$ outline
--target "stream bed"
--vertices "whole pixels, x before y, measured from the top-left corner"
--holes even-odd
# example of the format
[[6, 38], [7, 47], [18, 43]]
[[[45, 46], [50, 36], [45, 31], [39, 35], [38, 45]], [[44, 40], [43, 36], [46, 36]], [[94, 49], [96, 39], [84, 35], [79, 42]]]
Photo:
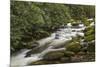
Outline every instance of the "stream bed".
[[[71, 28], [71, 24], [66, 25], [69, 26], [67, 28], [63, 28], [59, 29], [61, 31], [57, 31], [51, 34], [52, 35], [48, 37], [37, 41], [38, 42], [40, 47], [46, 44], [49, 46], [41, 52], [39, 53], [33, 54], [32, 53], [30, 57], [25, 57], [28, 51], [29, 53], [30, 49], [23, 49], [19, 51], [16, 55], [11, 56], [11, 67], [15, 67], [28, 65], [30, 63], [34, 61], [37, 61], [43, 59], [43, 56], [50, 51], [56, 50], [54, 51], [59, 50], [65, 50], [65, 48], [63, 48], [55, 49], [55, 47], [63, 46], [61, 45], [65, 43], [68, 41], [72, 40], [72, 37], [77, 37], [77, 35], [82, 36], [83, 38], [84, 34], [84, 33], [81, 31], [85, 29], [85, 26], [81, 26], [80, 24], [80, 27], [76, 28]], [[58, 35], [58, 36], [55, 35], [59, 34]]]

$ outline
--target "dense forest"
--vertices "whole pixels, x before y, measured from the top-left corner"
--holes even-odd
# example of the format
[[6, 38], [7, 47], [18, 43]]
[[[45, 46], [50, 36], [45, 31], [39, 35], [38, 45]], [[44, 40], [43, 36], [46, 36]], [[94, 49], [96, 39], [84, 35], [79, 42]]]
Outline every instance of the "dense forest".
[[[86, 21], [85, 19], [93, 17], [92, 18], [96, 17], [95, 16], [95, 7], [93, 6], [87, 6], [77, 5], [63, 4], [59, 4], [43, 3], [39, 3], [27, 2], [11, 1], [11, 46], [12, 50], [16, 50], [21, 48], [25, 48], [25, 44], [29, 44], [29, 45], [35, 41], [36, 40], [49, 36], [51, 32], [55, 31], [58, 28], [62, 25], [73, 21], [77, 21], [79, 20]], [[89, 22], [85, 22], [86, 25]]]
[[[93, 22], [95, 24], [95, 6], [93, 5], [81, 5], [67, 4], [53, 3], [49, 3], [33, 2], [15, 1], [11, 1], [11, 8], [10, 6], [11, 11], [10, 15], [11, 19], [10, 31], [11, 33], [10, 32], [11, 52], [11, 56], [14, 52], [15, 53], [22, 49], [33, 49], [33, 50], [28, 53], [30, 55], [31, 52], [33, 54], [38, 52], [38, 50], [43, 51], [45, 46], [37, 48], [36, 49], [35, 51], [33, 48], [34, 46], [36, 47], [39, 45], [35, 45], [33, 44], [38, 44], [37, 41], [44, 38], [51, 36], [51, 34], [58, 30], [60, 27], [61, 29], [63, 25], [68, 25], [66, 24], [70, 23], [74, 26], [76, 26], [78, 25], [80, 21], [86, 26], [86, 29], [84, 31], [80, 31], [85, 33], [84, 37], [77, 36], [79, 37], [74, 38], [65, 44], [64, 48], [66, 48], [66, 50], [62, 52], [63, 51], [60, 51], [50, 52], [43, 56], [43, 59], [45, 60], [41, 60], [36, 62], [32, 62], [30, 65], [44, 64], [61, 63], [71, 62], [76, 61], [76, 62], [83, 61], [94, 61], [95, 59], [95, 25], [94, 26], [90, 26], [90, 24]], [[89, 45], [85, 48], [84, 47], [86, 46], [81, 46], [80, 43], [81, 40], [84, 40], [85, 43]], [[83, 57], [83, 58], [81, 61], [80, 59]], [[49, 44], [48, 42], [47, 46]], [[42, 49], [43, 47], [43, 50], [40, 49]], [[92, 21], [91, 19], [92, 17]], [[54, 61], [51, 61], [52, 60]]]

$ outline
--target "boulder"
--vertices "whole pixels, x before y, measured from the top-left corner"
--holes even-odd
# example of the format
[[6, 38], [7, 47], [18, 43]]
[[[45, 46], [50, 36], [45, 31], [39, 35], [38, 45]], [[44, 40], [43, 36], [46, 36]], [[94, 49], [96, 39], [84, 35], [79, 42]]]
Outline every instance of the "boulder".
[[64, 53], [59, 51], [52, 51], [54, 52], [49, 52], [43, 56], [44, 60], [57, 60], [63, 57], [64, 55]]
[[79, 55], [85, 55], [87, 53], [81, 51], [81, 52], [76, 53]]
[[41, 65], [45, 63], [45, 61], [39, 60], [41, 61], [36, 61], [29, 64], [30, 65]]
[[67, 57], [74, 56], [75, 54], [75, 53], [71, 51], [68, 51], [64, 52], [64, 55]]
[[73, 42], [71, 43], [66, 46], [66, 50], [69, 51], [75, 52], [76, 53], [80, 51], [81, 47], [82, 46], [78, 43], [80, 42]]
[[29, 64], [27, 65], [38, 65], [51, 64], [59, 64], [61, 62], [56, 60], [52, 61], [44, 60], [38, 60], [40, 61], [36, 61]]
[[63, 57], [59, 60], [63, 63], [70, 62], [70, 57]]
[[95, 44], [94, 46], [95, 42], [94, 44], [89, 44], [87, 48], [87, 51], [90, 52], [95, 52]]
[[71, 62], [80, 62], [83, 58], [80, 56], [76, 56], [78, 55], [71, 57]]
[[30, 42], [25, 45], [27, 47], [25, 48], [32, 49], [39, 46], [39, 43], [37, 42]]

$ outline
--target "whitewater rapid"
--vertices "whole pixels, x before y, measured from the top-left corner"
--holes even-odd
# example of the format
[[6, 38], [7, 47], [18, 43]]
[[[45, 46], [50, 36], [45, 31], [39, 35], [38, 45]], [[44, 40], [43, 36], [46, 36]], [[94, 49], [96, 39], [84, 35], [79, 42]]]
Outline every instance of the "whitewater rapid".
[[[83, 27], [77, 28], [70, 28], [71, 24], [70, 26], [70, 23], [68, 28], [59, 29], [61, 30], [57, 33], [59, 33], [59, 38], [57, 39], [55, 39], [56, 32], [52, 33], [51, 36], [37, 41], [40, 45], [38, 46], [42, 46], [46, 44], [48, 45], [49, 47], [45, 49], [41, 52], [36, 54], [32, 54], [31, 57], [25, 57], [26, 53], [31, 50], [27, 49], [23, 49], [20, 51], [19, 52], [19, 53], [13, 56], [11, 56], [11, 67], [21, 67], [19, 66], [24, 67], [26, 65], [27, 65], [32, 62], [35, 61], [37, 61], [43, 59], [42, 56], [43, 58], [43, 54], [44, 55], [50, 51], [51, 51], [55, 50], [54, 47], [58, 47], [70, 40], [72, 40], [72, 37], [77, 37], [77, 35], [82, 36], [84, 36], [84, 33], [81, 31], [85, 29], [85, 26], [79, 25]], [[59, 48], [61, 49], [55, 49], [57, 50], [65, 50], [65, 48]], [[46, 43], [51, 43], [49, 44]]]

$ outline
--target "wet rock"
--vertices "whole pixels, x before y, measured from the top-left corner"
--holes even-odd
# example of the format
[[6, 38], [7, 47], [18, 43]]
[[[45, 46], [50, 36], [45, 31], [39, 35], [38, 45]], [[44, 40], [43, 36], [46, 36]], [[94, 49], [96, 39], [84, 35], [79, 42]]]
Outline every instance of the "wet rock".
[[78, 23], [74, 22], [76, 23], [72, 23], [72, 26], [78, 26], [80, 24]]
[[42, 60], [34, 62], [33, 62], [28, 65], [37, 65], [50, 64], [59, 64], [61, 62], [56, 60], [51, 61], [49, 60], [50, 61], [46, 60]]
[[60, 61], [63, 63], [68, 62], [70, 62], [70, 57], [62, 57]]
[[87, 47], [84, 47], [80, 50], [82, 51], [86, 53], [87, 53]]
[[87, 48], [87, 51], [91, 52], [95, 52], [95, 44], [94, 46], [95, 43], [91, 44], [89, 44]]
[[81, 52], [76, 53], [79, 55], [85, 55], [87, 53], [81, 51]]
[[76, 55], [75, 54], [75, 53], [71, 51], [68, 51], [64, 52], [64, 55], [68, 57]]
[[44, 60], [57, 60], [64, 56], [64, 53], [59, 51], [53, 51], [55, 52], [50, 52], [48, 53], [43, 56]]
[[34, 62], [33, 62], [28, 65], [41, 65], [45, 63], [45, 61], [40, 61], [42, 60]]
[[28, 51], [24, 57], [30, 57], [31, 55], [30, 51], [29, 53]]
[[30, 44], [29, 42], [27, 46], [26, 44], [26, 48], [31, 49], [32, 49], [39, 46], [39, 43], [37, 42], [31, 42]]
[[44, 46], [40, 46], [33, 49], [31, 51], [32, 54], [39, 53], [46, 49], [47, 47], [48, 49], [48, 45], [42, 45]]
[[71, 57], [71, 62], [79, 62], [84, 58], [81, 56], [76, 56], [78, 55]]
[[93, 54], [89, 53], [88, 55], [88, 53], [85, 55], [83, 55], [83, 59], [80, 61], [85, 62], [90, 62], [95, 61], [95, 54]]
[[34, 48], [32, 48], [28, 53], [27, 51], [26, 56], [30, 56], [31, 54], [35, 54], [40, 53], [48, 47], [48, 45], [44, 45], [42, 46], [38, 46]]
[[32, 49], [26, 53], [25, 57], [30, 57], [31, 55], [31, 54], [35, 53], [35, 50], [37, 50], [39, 45], [39, 43], [38, 42], [34, 42], [32, 45], [28, 46], [28, 49]]

